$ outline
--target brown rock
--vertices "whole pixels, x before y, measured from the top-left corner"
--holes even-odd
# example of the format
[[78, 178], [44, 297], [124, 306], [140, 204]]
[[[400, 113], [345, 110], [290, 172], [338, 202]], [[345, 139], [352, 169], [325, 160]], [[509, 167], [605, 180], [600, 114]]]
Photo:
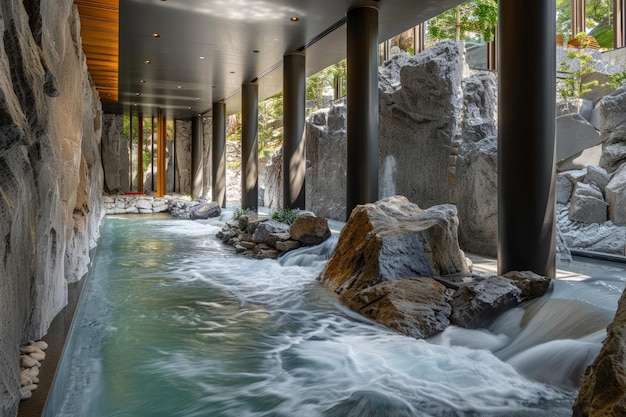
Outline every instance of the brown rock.
[[344, 301], [349, 307], [367, 317], [409, 336], [420, 338], [426, 338], [442, 331], [450, 324], [449, 317], [451, 313], [446, 287], [431, 278], [416, 278], [383, 282], [358, 292], [351, 298]]
[[292, 240], [289, 240], [285, 241], [277, 241], [275, 246], [278, 251], [283, 252], [287, 252], [292, 250], [297, 249], [300, 247], [300, 243], [298, 241]]
[[626, 415], [626, 292], [624, 292], [620, 299], [614, 321], [607, 327], [607, 336], [603, 343], [602, 349], [594, 361], [586, 370], [578, 396], [573, 405], [573, 417], [613, 417]]
[[309, 246], [316, 245], [321, 243], [330, 237], [331, 233], [329, 228], [327, 219], [322, 217], [299, 216], [290, 227], [289, 232], [290, 237], [305, 246]]
[[340, 235], [335, 251], [318, 278], [324, 285], [339, 294], [340, 300], [352, 309], [404, 333], [418, 337], [426, 337], [442, 330], [449, 324], [450, 308], [444, 286], [429, 278], [412, 279], [418, 277], [429, 277], [470, 271], [465, 256], [458, 246], [457, 233], [458, 221], [455, 207], [450, 205], [438, 206], [423, 210], [403, 197], [397, 196], [355, 208]]

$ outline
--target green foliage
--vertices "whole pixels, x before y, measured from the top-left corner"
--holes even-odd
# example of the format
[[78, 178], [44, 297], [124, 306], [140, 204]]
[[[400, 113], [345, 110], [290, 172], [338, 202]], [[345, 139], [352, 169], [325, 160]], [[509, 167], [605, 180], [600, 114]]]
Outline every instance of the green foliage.
[[626, 83], [626, 71], [622, 71], [617, 73], [609, 75], [609, 80], [606, 85], [608, 86], [616, 89], [622, 86]]
[[283, 209], [279, 209], [272, 213], [272, 219], [288, 224], [292, 224], [298, 216], [297, 211], [290, 208], [285, 208]]
[[347, 61], [344, 59], [338, 63], [330, 66], [307, 78], [306, 87], [306, 100], [315, 100], [315, 107], [307, 110], [309, 113], [323, 107], [323, 94], [326, 89], [330, 88], [334, 88], [334, 81], [337, 77], [343, 79], [342, 90], [340, 93], [341, 96], [345, 96], [347, 83]]
[[[589, 34], [595, 37], [602, 48], [613, 48], [613, 29], [610, 21], [613, 11], [613, 0], [586, 0], [585, 6], [586, 8], [586, 27], [587, 31], [598, 26], [598, 29], [592, 30]], [[572, 28], [571, 24], [572, 20], [572, 0], [556, 0], [557, 13], [556, 22], [558, 34], [562, 34], [565, 42], [569, 41]]]
[[[578, 99], [583, 95], [599, 85], [598, 81], [594, 80], [589, 82], [583, 82], [583, 78], [587, 75], [595, 72], [592, 64], [593, 56], [582, 49], [568, 49], [566, 56], [568, 60], [578, 60], [578, 69], [572, 70], [570, 65], [564, 61], [560, 62], [559, 72], [567, 74], [566, 78], [562, 79], [558, 91], [561, 96], [566, 102], [573, 99]], [[581, 48], [585, 48], [590, 38], [582, 31], [576, 37], [580, 42]]]
[[281, 92], [265, 100], [259, 104], [259, 109], [258, 144], [258, 158], [267, 158], [282, 144], [283, 132], [282, 120], [283, 114], [283, 94]]
[[243, 216], [256, 215], [256, 211], [252, 209], [248, 208], [242, 209], [244, 208], [239, 208], [233, 211], [233, 219], [235, 220], [239, 220], [239, 218]]
[[480, 41], [487, 42], [494, 39], [497, 22], [498, 11], [497, 0], [471, 0], [455, 7], [435, 17], [428, 21], [427, 30], [428, 35], [433, 43], [447, 39], [451, 39], [459, 41]]

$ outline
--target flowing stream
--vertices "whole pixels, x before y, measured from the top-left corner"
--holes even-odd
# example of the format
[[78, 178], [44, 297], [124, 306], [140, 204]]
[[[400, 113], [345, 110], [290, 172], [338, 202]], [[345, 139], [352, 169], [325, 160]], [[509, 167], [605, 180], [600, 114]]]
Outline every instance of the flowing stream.
[[236, 254], [215, 237], [222, 223], [178, 220], [163, 216], [133, 217], [106, 217], [99, 243], [43, 416], [110, 417], [277, 417], [540, 416], [569, 416], [580, 376], [600, 348], [607, 324], [612, 320], [624, 283], [623, 269], [609, 267], [605, 276], [578, 281], [570, 279], [556, 281], [551, 294], [504, 313], [488, 330], [468, 330], [452, 327], [431, 340], [417, 340], [387, 329], [347, 309], [315, 280], [336, 243], [336, 236], [320, 246], [291, 252], [279, 260], [254, 260]]

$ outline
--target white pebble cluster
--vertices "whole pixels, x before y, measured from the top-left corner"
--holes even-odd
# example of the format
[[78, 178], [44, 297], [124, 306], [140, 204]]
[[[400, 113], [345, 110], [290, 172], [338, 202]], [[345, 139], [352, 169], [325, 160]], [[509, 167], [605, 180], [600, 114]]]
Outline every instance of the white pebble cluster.
[[21, 399], [24, 400], [31, 398], [33, 392], [38, 386], [39, 380], [38, 376], [41, 365], [41, 361], [45, 359], [46, 355], [44, 351], [48, 348], [48, 344], [44, 341], [36, 341], [20, 347], [21, 385], [20, 393], [21, 395]]

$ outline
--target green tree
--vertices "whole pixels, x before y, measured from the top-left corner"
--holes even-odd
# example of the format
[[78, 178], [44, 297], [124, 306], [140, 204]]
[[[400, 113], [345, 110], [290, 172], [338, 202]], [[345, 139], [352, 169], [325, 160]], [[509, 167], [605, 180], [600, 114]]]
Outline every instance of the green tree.
[[461, 4], [435, 17], [428, 21], [427, 30], [428, 35], [432, 42], [436, 42], [447, 39], [453, 39], [457, 41], [480, 41], [487, 42], [494, 39], [498, 16], [497, 0], [471, 0]]

